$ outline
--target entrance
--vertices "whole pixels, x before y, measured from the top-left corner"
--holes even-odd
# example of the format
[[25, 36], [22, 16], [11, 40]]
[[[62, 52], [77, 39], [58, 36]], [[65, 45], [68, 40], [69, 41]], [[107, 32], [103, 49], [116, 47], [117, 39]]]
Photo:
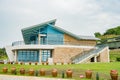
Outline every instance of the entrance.
[[92, 57], [91, 60], [91, 62], [94, 62], [94, 57]]
[[41, 51], [42, 53], [42, 57], [41, 61], [43, 62], [47, 62], [48, 60], [48, 58], [52, 58], [52, 51], [50, 50], [43, 50]]

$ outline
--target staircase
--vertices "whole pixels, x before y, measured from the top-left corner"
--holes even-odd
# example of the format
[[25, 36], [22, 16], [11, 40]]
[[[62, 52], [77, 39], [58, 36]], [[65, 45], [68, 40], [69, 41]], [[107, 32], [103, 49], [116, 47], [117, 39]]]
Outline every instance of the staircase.
[[11, 46], [7, 46], [5, 47], [6, 51], [7, 55], [8, 55], [9, 59], [10, 62], [14, 61], [14, 54], [13, 54]]
[[103, 50], [108, 47], [104, 45], [98, 45], [100, 46], [96, 46], [96, 48], [86, 52], [81, 53], [71, 58], [72, 62], [78, 64], [76, 63], [80, 63], [84, 62], [84, 61], [89, 59], [97, 55]]

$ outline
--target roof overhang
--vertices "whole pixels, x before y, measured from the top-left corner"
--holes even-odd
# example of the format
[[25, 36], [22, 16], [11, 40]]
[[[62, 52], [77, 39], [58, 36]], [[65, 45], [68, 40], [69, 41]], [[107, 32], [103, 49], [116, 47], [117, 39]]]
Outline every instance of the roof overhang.
[[52, 20], [36, 25], [32, 26], [25, 28], [24, 28], [20, 31], [22, 31], [23, 38], [26, 44], [28, 44], [29, 40], [31, 36], [36, 36], [40, 33], [38, 33], [40, 29], [48, 25], [48, 24], [55, 25], [56, 19]]

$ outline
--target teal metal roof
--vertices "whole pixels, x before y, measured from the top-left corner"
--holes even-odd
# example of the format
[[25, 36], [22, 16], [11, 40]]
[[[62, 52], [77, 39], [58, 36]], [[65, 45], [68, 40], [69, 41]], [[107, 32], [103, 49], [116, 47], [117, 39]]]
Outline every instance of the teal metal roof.
[[86, 40], [99, 40], [99, 39], [92, 36], [79, 36], [74, 34], [59, 27], [55, 26], [56, 19], [52, 20], [51, 20], [40, 24], [28, 27], [21, 30], [22, 32], [23, 38], [25, 42], [25, 43], [29, 42], [29, 40], [30, 36], [34, 35], [38, 35], [38, 31], [36, 30], [40, 30], [39, 29], [44, 27], [48, 25], [61, 32], [69, 35], [79, 40], [83, 40], [81, 39]]
[[56, 26], [48, 24], [48, 25], [53, 26], [53, 28], [63, 33], [65, 33], [77, 39], [80, 39], [78, 36], [70, 32], [68, 32], [68, 31]]
[[81, 39], [88, 40], [100, 40], [100, 39], [93, 36], [88, 36], [78, 35]]
[[[75, 38], [81, 40], [79, 39], [83, 40], [81, 39], [86, 40], [100, 40], [100, 39], [93, 36], [86, 36], [80, 35], [76, 35], [68, 31], [56, 26], [52, 25], [50, 26], [53, 26], [56, 30], [60, 30], [59, 31], [67, 34]], [[48, 25], [50, 25], [49, 23]]]
[[25, 28], [22, 29], [22, 31], [34, 28], [37, 28], [44, 25], [50, 24], [55, 25], [56, 19], [53, 19], [55, 20], [51, 20], [40, 24], [35, 25]]
[[25, 28], [24, 28], [20, 31], [22, 31], [23, 38], [26, 44], [30, 44], [28, 43], [29, 41], [30, 36], [34, 36], [38, 34], [38, 31], [36, 30], [38, 30], [43, 27], [44, 27], [49, 24], [54, 25], [55, 25], [56, 19], [53, 20], [52, 20], [39, 24], [35, 25]]

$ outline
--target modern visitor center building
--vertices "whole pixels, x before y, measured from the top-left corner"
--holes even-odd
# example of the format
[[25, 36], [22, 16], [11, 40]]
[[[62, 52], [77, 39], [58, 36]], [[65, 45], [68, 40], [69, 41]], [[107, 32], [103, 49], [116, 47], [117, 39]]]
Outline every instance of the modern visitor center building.
[[56, 26], [55, 25], [56, 20], [52, 20], [47, 22], [46, 22], [36, 25], [22, 29], [23, 41], [19, 41], [13, 42], [11, 46], [6, 46], [5, 48], [10, 61], [19, 62], [37, 62], [42, 63], [40, 62], [58, 63], [62, 63], [60, 62], [67, 63], [75, 63], [92, 62], [109, 62], [109, 51], [108, 47], [104, 46], [96, 46], [96, 40], [98, 40], [99, 39], [91, 36], [84, 36], [76, 35], [63, 29]]

